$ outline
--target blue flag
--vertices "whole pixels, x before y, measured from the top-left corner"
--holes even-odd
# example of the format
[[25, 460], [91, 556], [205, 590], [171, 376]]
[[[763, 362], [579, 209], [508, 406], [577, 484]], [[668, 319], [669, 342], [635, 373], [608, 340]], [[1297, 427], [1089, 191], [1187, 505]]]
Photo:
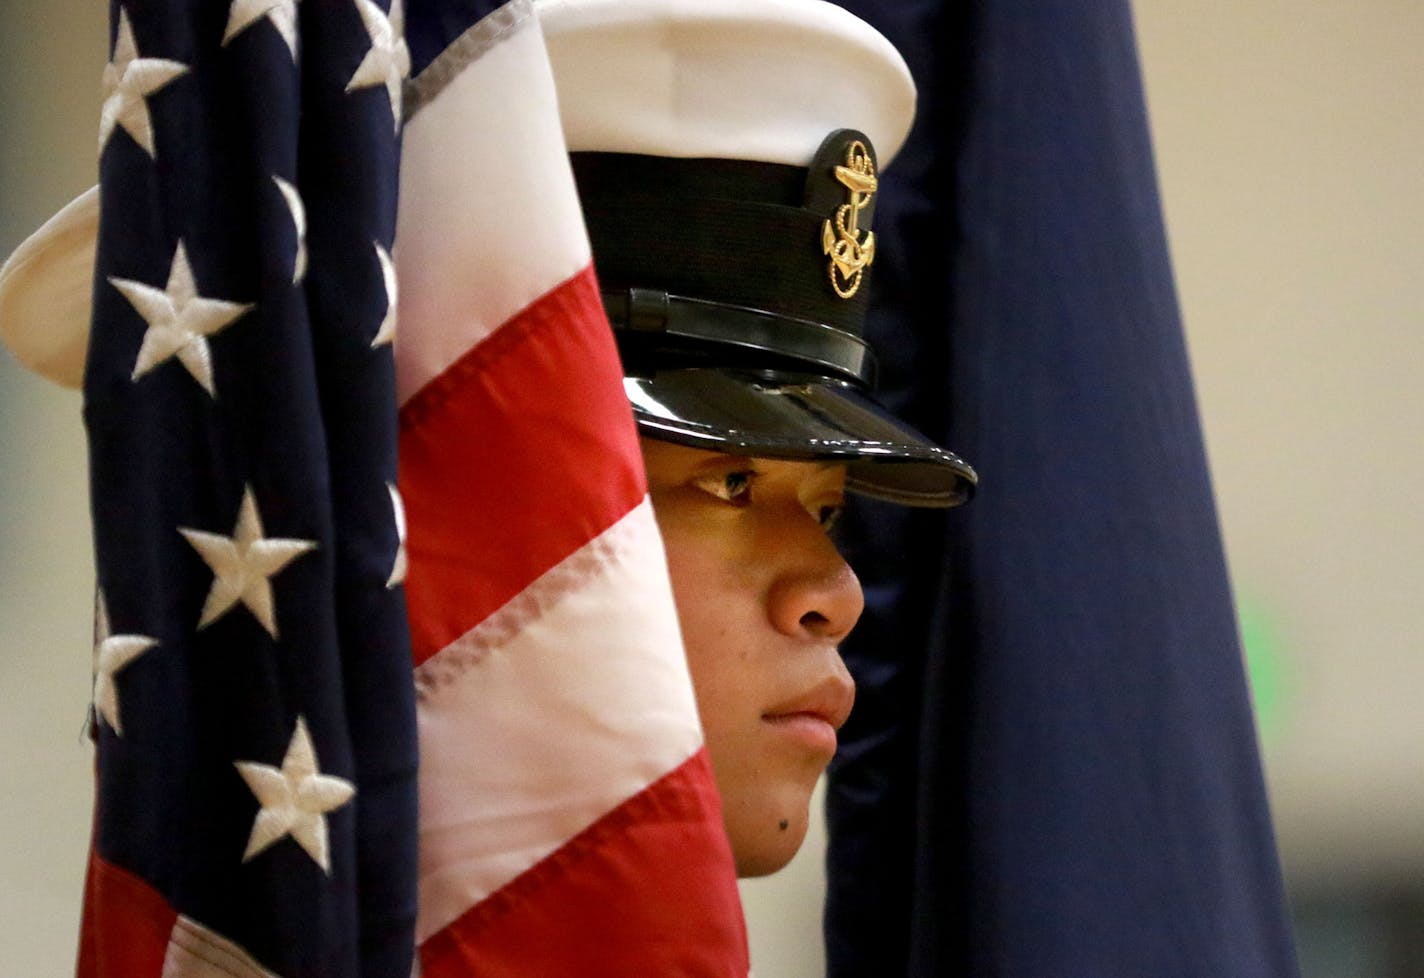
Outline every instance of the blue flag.
[[881, 29], [905, 55], [922, 93], [915, 132], [881, 185], [872, 341], [884, 354], [882, 390], [891, 407], [973, 463], [983, 480], [973, 503], [948, 514], [865, 505], [847, 524], [847, 545], [867, 590], [867, 614], [845, 650], [861, 691], [831, 778], [827, 941], [831, 976], [856, 976], [1293, 976], [1296, 971], [1226, 571], [1160, 213], [1130, 12], [1125, 2], [917, 4], [849, 1], [843, 4]]

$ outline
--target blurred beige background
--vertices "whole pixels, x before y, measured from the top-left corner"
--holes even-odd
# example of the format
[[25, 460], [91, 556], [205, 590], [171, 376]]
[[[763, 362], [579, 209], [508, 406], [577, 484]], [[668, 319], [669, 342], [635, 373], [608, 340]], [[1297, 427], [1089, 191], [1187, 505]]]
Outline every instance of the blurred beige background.
[[1329, 886], [1343, 878], [1424, 880], [1424, 460], [1424, 6], [1410, 0], [1237, 4], [1156, 0], [1138, 5], [1139, 33], [1171, 243], [1235, 588], [1241, 605], [1265, 617], [1279, 644], [1281, 673], [1277, 715], [1264, 731], [1268, 776], [1284, 862], [1295, 888]]
[[[1288, 880], [1297, 906], [1356, 907], [1355, 917], [1307, 919], [1306, 978], [1392, 974], [1360, 944], [1372, 925], [1352, 894], [1424, 892], [1424, 576], [1424, 436], [1424, 6], [1409, 0], [1264, 0], [1249, 4], [1187, 0], [1142, 0], [1135, 7], [1170, 236], [1234, 581], [1257, 662], [1268, 777]], [[92, 574], [78, 396], [51, 389], [0, 354], [0, 833], [0, 974], [45, 976], [71, 972], [89, 818], [91, 752], [80, 735], [88, 697]], [[0, 250], [7, 254], [30, 229], [93, 181], [99, 74], [106, 57], [103, 4], [55, 0], [0, 9]], [[820, 854], [811, 848], [781, 877], [745, 886], [758, 978], [811, 978], [819, 973]]]
[[[0, 975], [72, 975], [91, 803], [91, 750], [82, 735], [89, 693], [92, 584], [85, 461], [78, 398], [26, 374], [6, 353], [0, 352], [0, 834]], [[68, 199], [94, 182], [100, 73], [106, 58], [106, 4], [58, 0], [52, 3], [5, 3], [0, 9], [0, 251], [6, 255], [33, 228]]]

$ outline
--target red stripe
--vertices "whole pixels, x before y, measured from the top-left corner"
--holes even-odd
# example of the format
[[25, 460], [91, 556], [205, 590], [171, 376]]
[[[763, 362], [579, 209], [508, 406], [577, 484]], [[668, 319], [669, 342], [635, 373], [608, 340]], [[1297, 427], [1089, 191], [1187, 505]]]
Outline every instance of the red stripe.
[[159, 978], [177, 914], [158, 892], [137, 876], [105, 861], [91, 850], [85, 886], [85, 900], [76, 973], [79, 978]]
[[621, 380], [621, 370], [591, 266], [538, 299], [416, 394], [401, 411], [400, 486], [407, 513], [409, 569], [407, 595], [415, 663], [421, 663], [489, 615], [564, 558], [608, 528], [641, 501], [646, 491], [640, 454]]
[[746, 978], [749, 968], [745, 927], [706, 749], [571, 839], [564, 846], [426, 941], [420, 951], [423, 978], [478, 975], [482, 978], [534, 978], [569, 975], [585, 978], [626, 978], [630, 975], [673, 975], [703, 978]]

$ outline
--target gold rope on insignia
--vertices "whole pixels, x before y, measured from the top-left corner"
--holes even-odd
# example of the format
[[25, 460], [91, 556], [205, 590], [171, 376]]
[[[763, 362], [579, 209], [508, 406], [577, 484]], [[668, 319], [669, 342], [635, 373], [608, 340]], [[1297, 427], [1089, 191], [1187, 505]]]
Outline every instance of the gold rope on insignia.
[[849, 298], [855, 295], [860, 285], [864, 268], [873, 262], [875, 247], [874, 233], [867, 229], [862, 242], [858, 225], [860, 212], [868, 203], [878, 185], [873, 163], [865, 146], [858, 140], [852, 142], [847, 149], [846, 164], [835, 166], [835, 177], [848, 189], [849, 201], [837, 209], [833, 227], [831, 219], [824, 220], [822, 239], [824, 253], [830, 256], [829, 274], [832, 287], [840, 298]]

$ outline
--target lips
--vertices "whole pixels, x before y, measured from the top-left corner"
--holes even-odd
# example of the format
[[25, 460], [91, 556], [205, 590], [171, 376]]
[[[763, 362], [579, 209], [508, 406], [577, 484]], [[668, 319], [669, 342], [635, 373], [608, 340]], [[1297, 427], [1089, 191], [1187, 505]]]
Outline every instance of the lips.
[[777, 705], [762, 714], [763, 721], [782, 724], [797, 721], [816, 722], [830, 727], [832, 733], [843, 725], [851, 712], [854, 699], [854, 685], [847, 676], [836, 674], [827, 677], [794, 699]]

